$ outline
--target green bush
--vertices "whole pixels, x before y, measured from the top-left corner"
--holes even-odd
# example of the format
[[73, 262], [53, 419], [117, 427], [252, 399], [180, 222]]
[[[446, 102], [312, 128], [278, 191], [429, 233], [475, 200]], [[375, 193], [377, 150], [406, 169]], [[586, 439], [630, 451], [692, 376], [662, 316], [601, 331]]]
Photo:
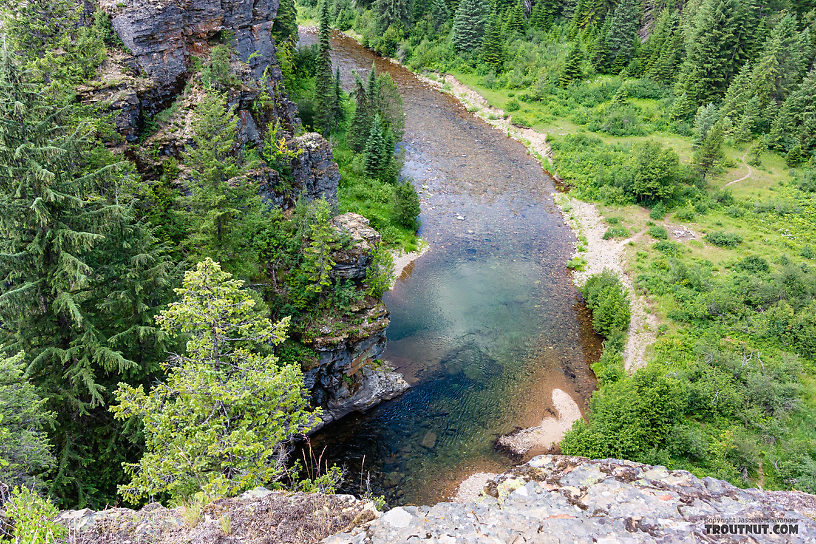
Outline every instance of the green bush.
[[13, 527], [11, 531], [15, 543], [36, 544], [53, 544], [64, 541], [68, 534], [67, 528], [57, 523], [55, 519], [59, 512], [55, 505], [49, 500], [41, 497], [36, 493], [25, 487], [15, 487], [9, 500], [4, 506], [5, 510], [5, 515]]
[[608, 270], [589, 278], [581, 291], [593, 316], [593, 326], [596, 331], [608, 337], [617, 333], [624, 332], [628, 329], [630, 321], [630, 304], [622, 285], [616, 275]]
[[626, 238], [630, 236], [630, 232], [624, 227], [619, 225], [611, 226], [604, 234], [602, 238], [606, 240], [616, 238]]
[[653, 238], [661, 240], [668, 240], [668, 231], [664, 226], [656, 225], [649, 228], [649, 233]]
[[769, 263], [763, 258], [755, 256], [748, 256], [737, 263], [737, 268], [746, 272], [759, 273], [766, 273], [770, 271]]
[[705, 238], [708, 242], [719, 247], [732, 248], [737, 246], [743, 241], [741, 236], [735, 233], [731, 233], [719, 231], [715, 231], [707, 234]]
[[405, 227], [416, 231], [419, 225], [417, 219], [420, 213], [420, 200], [417, 192], [413, 184], [410, 180], [406, 180], [395, 188], [394, 214], [399, 224]]

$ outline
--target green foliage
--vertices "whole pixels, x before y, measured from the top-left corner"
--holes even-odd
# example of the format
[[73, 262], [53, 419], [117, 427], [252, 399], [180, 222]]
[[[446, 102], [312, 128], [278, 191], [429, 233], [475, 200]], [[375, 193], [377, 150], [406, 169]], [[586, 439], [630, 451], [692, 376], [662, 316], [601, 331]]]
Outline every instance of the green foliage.
[[580, 42], [576, 39], [571, 45], [559, 78], [559, 83], [564, 88], [574, 81], [581, 79], [583, 74], [582, 66], [584, 57]]
[[14, 488], [8, 501], [3, 505], [5, 510], [4, 514], [13, 528], [10, 535], [15, 543], [34, 544], [55, 544], [59, 542], [64, 542], [68, 534], [68, 529], [54, 519], [60, 514], [58, 508], [48, 499], [42, 498], [35, 492], [24, 486]]
[[144, 427], [146, 450], [141, 462], [125, 466], [132, 481], [119, 489], [130, 500], [167, 493], [177, 500], [184, 500], [201, 491], [211, 496], [230, 495], [279, 480], [289, 472], [283, 462], [285, 445], [294, 435], [307, 431], [314, 423], [316, 414], [308, 412], [302, 375], [298, 366], [281, 364], [269, 349], [285, 339], [288, 318], [274, 324], [255, 308], [257, 302], [238, 280], [207, 258], [186, 274], [181, 288], [175, 290], [180, 299], [158, 315], [156, 320], [166, 334], [188, 337], [185, 353], [173, 356], [166, 365], [166, 380], [145, 393], [144, 388], [121, 384], [116, 393], [118, 404], [112, 407], [117, 419], [140, 418]]
[[392, 255], [380, 244], [371, 254], [371, 259], [366, 271], [366, 276], [365, 281], [367, 294], [376, 298], [381, 297], [391, 286], [394, 280], [394, 265]]
[[397, 221], [402, 225], [415, 231], [419, 229], [418, 218], [421, 211], [419, 196], [413, 184], [410, 180], [406, 180], [396, 186], [395, 196], [394, 211]]
[[588, 279], [581, 291], [588, 307], [593, 313], [593, 325], [596, 331], [607, 336], [626, 331], [629, 327], [630, 317], [630, 308], [628, 298], [618, 278], [611, 271], [605, 271], [600, 274], [595, 274]]
[[293, 45], [297, 43], [298, 39], [297, 12], [295, 0], [280, 0], [277, 12], [272, 28], [272, 34], [278, 47], [282, 44], [286, 43]]
[[45, 407], [45, 400], [41, 398], [34, 386], [23, 376], [26, 364], [23, 352], [21, 352], [10, 357], [0, 357], [0, 481], [11, 486], [25, 486], [30, 488], [42, 483], [42, 475], [56, 464], [52, 454], [46, 431], [54, 427], [54, 414], [47, 411]]
[[708, 242], [721, 247], [732, 248], [737, 246], [743, 242], [742, 238], [739, 234], [719, 231], [716, 231], [706, 234], [705, 238]]
[[656, 239], [663, 240], [668, 240], [668, 232], [666, 228], [659, 225], [655, 225], [650, 227], [648, 231], [651, 236]]
[[670, 148], [663, 148], [658, 142], [646, 141], [634, 145], [632, 150], [634, 174], [629, 190], [638, 201], [649, 203], [670, 200], [675, 194], [679, 186], [679, 156]]
[[386, 137], [384, 133], [382, 121], [378, 112], [374, 116], [366, 143], [364, 153], [364, 171], [366, 176], [379, 179], [387, 173], [387, 169], [393, 155], [393, 151], [391, 143], [391, 139]]
[[238, 84], [238, 80], [231, 70], [230, 65], [230, 59], [232, 52], [229, 45], [221, 44], [214, 47], [211, 51], [209, 61], [203, 69], [201, 74], [202, 82], [206, 87], [220, 89], [224, 89], [232, 87]]
[[456, 50], [463, 52], [474, 52], [480, 48], [486, 31], [489, 19], [489, 11], [488, 4], [483, 0], [460, 0], [459, 4], [454, 16], [451, 40]]
[[504, 50], [504, 39], [502, 35], [497, 15], [495, 13], [490, 20], [482, 46], [482, 56], [483, 62], [497, 72], [501, 72], [503, 68], [505, 59]]

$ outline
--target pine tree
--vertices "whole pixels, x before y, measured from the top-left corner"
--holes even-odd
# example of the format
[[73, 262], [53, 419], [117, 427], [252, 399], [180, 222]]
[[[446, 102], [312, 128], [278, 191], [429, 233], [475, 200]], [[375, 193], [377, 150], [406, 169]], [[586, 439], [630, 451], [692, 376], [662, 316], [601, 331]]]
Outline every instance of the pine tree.
[[461, 0], [455, 15], [453, 24], [452, 39], [453, 44], [457, 51], [471, 52], [476, 51], [481, 47], [489, 17], [489, 12], [485, 0]]
[[801, 150], [810, 152], [816, 150], [816, 68], [812, 68], [810, 72], [797, 89], [789, 95], [780, 108], [778, 116], [774, 121], [770, 133], [771, 141], [776, 148], [782, 150], [789, 150], [798, 146]]
[[390, 158], [385, 150], [388, 142], [384, 133], [381, 119], [378, 113], [374, 115], [366, 144], [364, 154], [364, 172], [367, 177], [374, 178], [380, 178], [383, 174], [388, 165]]
[[[126, 334], [115, 339], [118, 327], [126, 323], [146, 325], [141, 333], [146, 345], [158, 341], [152, 327], [144, 322], [144, 307], [136, 301], [141, 290], [152, 288], [140, 273], [156, 255], [151, 250], [142, 255], [143, 244], [153, 243], [132, 221], [132, 213], [121, 195], [126, 165], [98, 151], [92, 125], [81, 110], [69, 105], [61, 109], [31, 84], [26, 74], [4, 48], [0, 53], [0, 277], [0, 319], [4, 323], [1, 340], [11, 352], [25, 351], [30, 377], [49, 399], [48, 407], [58, 414], [58, 423], [52, 436], [60, 466], [52, 481], [52, 493], [74, 504], [105, 504], [120, 474], [117, 466], [127, 453], [117, 440], [126, 441], [121, 428], [111, 422], [105, 408], [116, 382], [145, 380], [154, 366], [149, 360], [134, 361], [140, 347]], [[139, 276], [123, 275], [117, 263], [126, 263]], [[133, 239], [118, 237], [125, 230]]]
[[321, 6], [319, 30], [318, 53], [318, 58], [315, 81], [315, 108], [316, 112], [315, 119], [316, 128], [326, 136], [334, 129], [335, 123], [334, 114], [336, 110], [335, 97], [335, 79], [333, 75], [331, 57], [331, 45], [330, 41], [331, 29], [328, 0], [324, 0]]
[[333, 101], [334, 109], [333, 116], [336, 124], [341, 124], [344, 120], [344, 112], [342, 106], [342, 86], [340, 70], [339, 67], [335, 71]]
[[632, 58], [633, 49], [640, 17], [640, 0], [620, 0], [609, 19], [609, 24], [605, 44], [607, 51], [607, 64], [613, 73], [617, 73], [625, 67]]
[[693, 160], [702, 175], [706, 176], [724, 157], [722, 149], [723, 139], [723, 131], [722, 122], [717, 122], [708, 132], [699, 148], [695, 151]]
[[360, 79], [359, 75], [355, 74], [355, 87], [353, 93], [356, 103], [356, 107], [349, 128], [347, 135], [347, 141], [351, 149], [359, 153], [363, 151], [370, 130], [370, 126], [372, 118], [371, 109], [372, 108], [364, 82]]
[[446, 23], [450, 17], [450, 12], [446, 3], [445, 0], [431, 0], [430, 17], [434, 30], [439, 31], [442, 26]]
[[601, 73], [606, 72], [609, 66], [609, 60], [610, 54], [608, 48], [607, 37], [610, 31], [611, 23], [611, 18], [607, 18], [600, 30], [595, 37], [592, 46], [592, 52], [591, 61], [594, 68]]
[[392, 26], [403, 26], [407, 24], [409, 20], [409, 4], [408, 0], [376, 0], [375, 7], [375, 11], [378, 21], [379, 28], [381, 32]]
[[487, 32], [482, 46], [483, 50], [482, 57], [484, 63], [498, 72], [502, 72], [504, 61], [504, 41], [501, 32], [498, 20], [498, 16], [494, 13], [489, 24]]
[[144, 427], [147, 450], [140, 462], [127, 466], [132, 481], [119, 489], [130, 500], [166, 493], [177, 500], [186, 500], [199, 491], [212, 496], [232, 495], [279, 479], [288, 472], [284, 460], [285, 445], [294, 435], [307, 431], [316, 422], [315, 414], [309, 412], [302, 373], [297, 365], [280, 363], [270, 348], [284, 341], [289, 318], [274, 324], [255, 309], [255, 301], [242, 282], [234, 279], [209, 258], [185, 274], [183, 285], [177, 292], [180, 298], [156, 317], [165, 334], [187, 337], [186, 353], [170, 357], [165, 381], [145, 393], [144, 388], [121, 385], [116, 393], [118, 403], [113, 409], [118, 419], [140, 418]]
[[506, 32], [509, 34], [514, 34], [525, 35], [527, 24], [524, 5], [523, 4], [523, 0], [519, 0], [509, 11], [506, 26]]
[[570, 47], [566, 61], [559, 78], [559, 82], [562, 87], [568, 86], [571, 82], [582, 78], [583, 51], [579, 40], [574, 40]]
[[287, 43], [293, 46], [297, 43], [298, 39], [297, 12], [295, 4], [295, 0], [280, 0], [277, 14], [272, 27], [272, 34], [277, 44]]

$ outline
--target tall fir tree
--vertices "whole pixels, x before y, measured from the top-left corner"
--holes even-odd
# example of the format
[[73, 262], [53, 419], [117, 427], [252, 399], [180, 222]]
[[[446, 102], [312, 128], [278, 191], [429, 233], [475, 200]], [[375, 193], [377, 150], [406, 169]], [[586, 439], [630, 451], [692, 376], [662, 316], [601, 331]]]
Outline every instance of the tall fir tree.
[[372, 121], [364, 152], [364, 171], [366, 176], [372, 178], [380, 178], [384, 173], [389, 163], [390, 157], [387, 151], [388, 141], [383, 129], [383, 124], [379, 114], [375, 114]]
[[605, 64], [614, 74], [619, 72], [631, 61], [641, 14], [640, 0], [620, 0], [608, 20], [609, 26], [605, 38], [605, 44], [607, 51], [607, 58]]
[[504, 39], [501, 32], [498, 14], [494, 13], [489, 24], [487, 32], [483, 44], [482, 60], [485, 64], [493, 69], [497, 72], [502, 72], [504, 63]]
[[0, 252], [0, 319], [4, 324], [0, 340], [11, 352], [24, 351], [28, 374], [48, 399], [48, 407], [59, 415], [51, 439], [57, 450], [58, 468], [51, 482], [51, 492], [69, 504], [100, 506], [111, 499], [121, 474], [117, 467], [131, 452], [127, 434], [108, 417], [106, 408], [112, 390], [119, 381], [137, 383], [147, 379], [155, 366], [148, 353], [142, 358], [131, 327], [137, 327], [145, 344], [162, 351], [161, 339], [146, 315], [153, 306], [139, 301], [152, 282], [145, 270], [158, 259], [147, 232], [134, 225], [129, 203], [124, 201], [125, 164], [105, 154], [101, 163], [93, 126], [82, 110], [72, 105], [58, 107], [32, 81], [5, 47], [0, 52]]
[[333, 74], [331, 58], [331, 21], [329, 9], [329, 0], [323, 0], [320, 13], [318, 49], [318, 58], [315, 81], [315, 93], [314, 97], [316, 114], [315, 119], [316, 128], [326, 136], [334, 129], [335, 123], [334, 114], [336, 110], [335, 97], [335, 80]]
[[788, 151], [798, 146], [802, 150], [808, 152], [816, 151], [816, 68], [812, 68], [808, 75], [796, 90], [789, 95], [782, 105], [770, 131], [770, 140], [776, 148], [784, 151]]
[[489, 10], [485, 0], [461, 0], [455, 15], [453, 24], [452, 39], [453, 44], [457, 51], [464, 52], [476, 52], [481, 46], [489, 19]]
[[566, 87], [572, 82], [582, 78], [582, 67], [584, 56], [581, 46], [580, 40], [574, 40], [571, 44], [565, 63], [559, 78], [559, 83], [562, 87]]
[[297, 12], [295, 4], [295, 0], [280, 0], [277, 14], [272, 27], [272, 34], [277, 44], [282, 44], [287, 43], [291, 46], [294, 46], [298, 40]]
[[430, 15], [431, 20], [434, 30], [438, 31], [446, 24], [450, 17], [450, 12], [447, 3], [443, 0], [431, 0]]
[[383, 32], [387, 29], [392, 26], [400, 27], [408, 24], [410, 12], [409, 0], [376, 0], [375, 7], [375, 11], [380, 31]]
[[527, 24], [525, 9], [523, 2], [525, 0], [519, 0], [508, 12], [507, 20], [505, 28], [507, 34], [525, 35]]
[[359, 76], [355, 73], [355, 84], [353, 93], [356, 104], [355, 110], [351, 120], [347, 136], [347, 141], [351, 149], [359, 153], [364, 150], [367, 137], [369, 133], [372, 116], [372, 106], [370, 102], [365, 84]]

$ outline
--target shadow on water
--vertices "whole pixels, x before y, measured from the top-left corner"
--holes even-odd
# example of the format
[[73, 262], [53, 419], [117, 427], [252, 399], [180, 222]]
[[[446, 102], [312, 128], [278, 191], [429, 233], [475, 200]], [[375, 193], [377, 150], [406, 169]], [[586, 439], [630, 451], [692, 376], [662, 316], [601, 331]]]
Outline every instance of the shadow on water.
[[[374, 61], [379, 72], [389, 71], [403, 95], [406, 113], [404, 173], [421, 189], [422, 235], [432, 247], [384, 298], [391, 313], [386, 358], [414, 385], [402, 396], [362, 414], [353, 414], [317, 433], [310, 441], [317, 452], [325, 448], [324, 458], [347, 468], [346, 491], [358, 494], [361, 468], [371, 475], [371, 491], [385, 495], [389, 504], [428, 503], [448, 498], [460, 480], [477, 471], [506, 469], [512, 461], [493, 449], [495, 438], [519, 427], [537, 425], [552, 406], [551, 393], [556, 387], [570, 394], [583, 409], [596, 383], [589, 366], [600, 354], [600, 339], [595, 335], [565, 267], [575, 240], [553, 203], [553, 182], [523, 147], [465, 111], [458, 102], [420, 82], [410, 72], [369, 52], [344, 35], [333, 37], [333, 60], [348, 90], [356, 70], [364, 78]], [[302, 29], [301, 44], [315, 43], [316, 35]]]

